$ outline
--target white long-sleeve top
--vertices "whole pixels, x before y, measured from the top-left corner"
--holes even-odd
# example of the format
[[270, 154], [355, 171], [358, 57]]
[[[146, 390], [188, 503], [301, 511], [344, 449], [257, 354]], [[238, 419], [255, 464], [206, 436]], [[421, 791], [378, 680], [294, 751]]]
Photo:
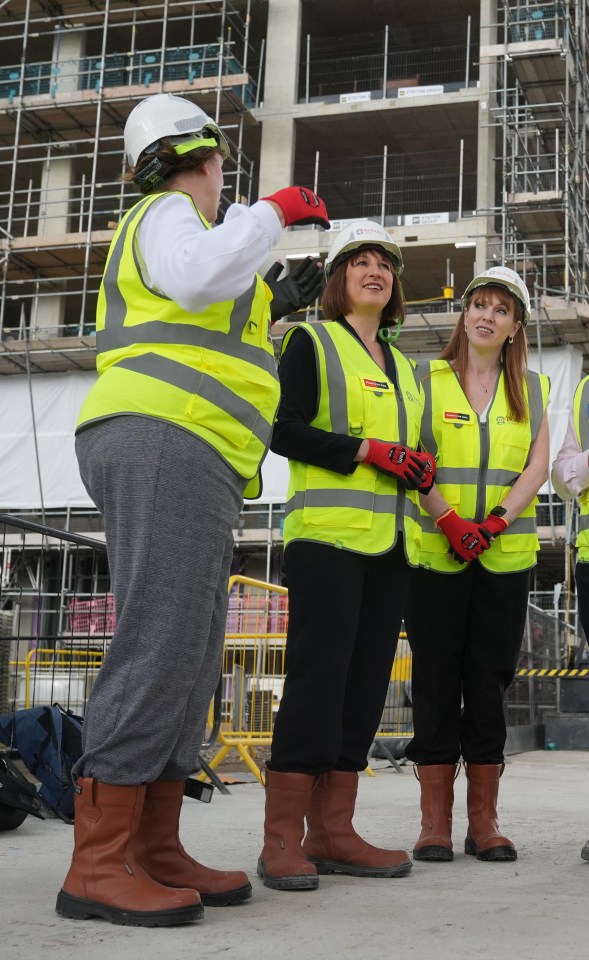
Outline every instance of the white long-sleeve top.
[[562, 445], [552, 466], [551, 478], [554, 489], [558, 496], [564, 500], [580, 496], [589, 485], [589, 450], [582, 451], [577, 438], [574, 419], [572, 412], [569, 416], [566, 434]]
[[146, 285], [167, 297], [189, 312], [197, 313], [210, 304], [235, 299], [251, 286], [253, 277], [281, 236], [282, 227], [279, 218], [270, 204], [260, 200], [249, 207], [234, 203], [228, 208], [223, 223], [209, 230], [204, 227], [188, 197], [179, 193], [171, 193], [150, 207], [141, 221], [138, 233], [140, 270]]

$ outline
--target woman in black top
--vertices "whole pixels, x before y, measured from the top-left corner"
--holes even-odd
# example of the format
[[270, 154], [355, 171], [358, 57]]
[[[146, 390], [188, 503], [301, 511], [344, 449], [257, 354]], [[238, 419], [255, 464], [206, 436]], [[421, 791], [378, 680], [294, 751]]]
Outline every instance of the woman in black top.
[[[284, 691], [275, 723], [271, 757], [267, 765], [265, 840], [257, 874], [273, 889], [315, 889], [319, 873], [340, 872], [358, 876], [394, 877], [407, 875], [412, 865], [405, 851], [380, 849], [361, 840], [352, 827], [359, 772], [366, 767], [367, 755], [382, 715], [412, 566], [418, 563], [417, 489], [430, 490], [435, 469], [432, 458], [416, 451], [423, 407], [412, 364], [391, 343], [390, 325], [404, 317], [404, 299], [398, 277], [402, 270], [401, 254], [385, 229], [370, 221], [362, 221], [337, 237], [326, 260], [327, 284], [321, 305], [329, 323], [300, 325], [285, 336], [280, 367], [281, 400], [271, 448], [289, 459], [290, 481], [284, 529], [286, 574], [289, 591], [289, 618]], [[306, 815], [308, 831], [301, 849]]]

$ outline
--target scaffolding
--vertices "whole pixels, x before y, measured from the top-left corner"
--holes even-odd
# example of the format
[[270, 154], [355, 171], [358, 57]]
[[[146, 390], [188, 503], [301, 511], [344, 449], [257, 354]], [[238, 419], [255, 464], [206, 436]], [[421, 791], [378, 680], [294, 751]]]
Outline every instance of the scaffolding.
[[[138, 195], [135, 188], [120, 181], [124, 170], [123, 129], [126, 118], [138, 101], [159, 91], [197, 97], [199, 105], [218, 121], [231, 145], [231, 158], [226, 165], [222, 209], [235, 200], [250, 200], [255, 166], [243, 148], [247, 127], [256, 128], [250, 111], [257, 103], [258, 79], [249, 73], [259, 54], [249, 40], [251, 0], [236, 4], [228, 0], [134, 4], [128, 0], [105, 0], [101, 3], [66, 0], [48, 14], [46, 6], [37, 0], [23, 0], [0, 7], [0, 216], [0, 256], [3, 282], [0, 298], [0, 329], [3, 340], [44, 339], [49, 353], [67, 345], [54, 344], [56, 337], [78, 339], [94, 332], [94, 308], [109, 245], [119, 220]], [[90, 365], [91, 345], [68, 344], [80, 352], [80, 367]]]
[[552, 3], [503, 0], [500, 21], [491, 28], [497, 33], [497, 44], [485, 54], [496, 58], [497, 80], [492, 115], [499, 132], [498, 146], [502, 189], [499, 224], [500, 249], [496, 252], [501, 262], [512, 264], [523, 276], [536, 297], [547, 296], [562, 298], [566, 303], [589, 300], [589, 238], [587, 136], [589, 93], [589, 64], [588, 8], [586, 0]]
[[[269, 3], [265, 0], [148, 0], [140, 5], [134, 0], [0, 0], [0, 354], [0, 375], [95, 369], [94, 305], [114, 227], [135, 198], [132, 185], [123, 184], [123, 122], [139, 99], [162, 90], [193, 96], [218, 121], [233, 144], [224, 201], [256, 199], [258, 183], [268, 195], [277, 187], [274, 176], [314, 186], [326, 201], [336, 230], [354, 216], [380, 219], [400, 242], [405, 264], [403, 283], [410, 308], [399, 346], [409, 356], [438, 354], [461, 314], [458, 296], [477, 270], [501, 259], [524, 274], [534, 296], [532, 321], [527, 331], [532, 348], [571, 344], [583, 352], [589, 370], [588, 236], [586, 139], [588, 90], [587, 1], [453, 0], [443, 6], [430, 0], [412, 4], [365, 0], [360, 21], [354, 0]], [[277, 579], [282, 541], [278, 507], [270, 519], [245, 509], [235, 535], [239, 564], [254, 563], [256, 577]], [[291, 262], [312, 251], [324, 257], [331, 236], [296, 226], [283, 233], [273, 256]], [[551, 505], [549, 546], [556, 554], [554, 509]], [[276, 351], [288, 323], [272, 328]], [[321, 318], [316, 304], [309, 319]]]

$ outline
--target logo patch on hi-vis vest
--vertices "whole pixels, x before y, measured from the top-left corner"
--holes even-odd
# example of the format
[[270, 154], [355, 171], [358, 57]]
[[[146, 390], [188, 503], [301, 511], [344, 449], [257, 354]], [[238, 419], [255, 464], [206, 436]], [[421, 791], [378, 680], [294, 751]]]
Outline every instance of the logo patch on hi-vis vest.
[[370, 388], [382, 390], [389, 390], [389, 384], [385, 381], [377, 381], [372, 379], [364, 378], [363, 382], [365, 386]]
[[444, 419], [454, 421], [470, 421], [470, 415], [466, 413], [453, 412], [449, 411], [444, 411]]

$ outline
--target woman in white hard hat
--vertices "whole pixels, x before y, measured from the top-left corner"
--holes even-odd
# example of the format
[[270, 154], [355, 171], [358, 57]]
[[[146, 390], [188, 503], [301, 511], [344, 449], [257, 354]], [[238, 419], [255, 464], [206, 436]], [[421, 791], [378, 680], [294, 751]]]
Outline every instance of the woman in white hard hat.
[[91, 695], [84, 721], [84, 753], [76, 766], [75, 847], [72, 864], [57, 901], [57, 912], [71, 918], [102, 917], [112, 922], [141, 926], [161, 926], [199, 919], [204, 905], [219, 906], [249, 899], [252, 887], [245, 872], [208, 869], [188, 855], [179, 842], [178, 825], [186, 777], [197, 768], [208, 708], [220, 674], [233, 535], [244, 498], [259, 495], [260, 467], [267, 450], [280, 391], [269, 330], [271, 294], [257, 271], [287, 225], [304, 222], [329, 226], [323, 202], [310, 191], [291, 186], [249, 207], [230, 205], [222, 226], [210, 229], [218, 214], [228, 144], [217, 124], [188, 99], [160, 93], [139, 103], [128, 117], [124, 134], [131, 179], [145, 195], [123, 218], [110, 247], [97, 307], [98, 379], [84, 403], [77, 426], [76, 450], [85, 487], [103, 515], [117, 618], [115, 632]]
[[[279, 370], [282, 395], [271, 449], [289, 459], [290, 478], [284, 528], [286, 582], [290, 592], [285, 685], [274, 728], [271, 755], [267, 765], [264, 843], [257, 870], [265, 885], [278, 890], [316, 889], [319, 875], [338, 872], [361, 877], [399, 877], [408, 874], [412, 865], [405, 851], [380, 849], [359, 838], [352, 826], [359, 772], [363, 770], [384, 706], [411, 571], [418, 561], [420, 531], [417, 521], [417, 489], [430, 490], [435, 469], [431, 456], [417, 452], [423, 400], [411, 363], [393, 345], [392, 325], [403, 323], [405, 307], [400, 278], [403, 265], [400, 251], [385, 229], [373, 221], [357, 221], [340, 233], [332, 243], [325, 265], [327, 280], [321, 307], [329, 322], [296, 326], [285, 336]], [[302, 845], [306, 817], [308, 830]]]
[[437, 460], [436, 484], [427, 499], [421, 498], [423, 530], [419, 569], [413, 579], [404, 620], [413, 656], [412, 692], [414, 735], [405, 753], [414, 762], [421, 789], [422, 831], [412, 854], [417, 860], [448, 861], [453, 859], [451, 834], [454, 780], [462, 757], [466, 768], [468, 828], [464, 851], [484, 861], [513, 860], [518, 856], [513, 843], [499, 832], [496, 809], [506, 736], [502, 696], [514, 677], [524, 632], [531, 572], [539, 548], [535, 514], [536, 495], [548, 472], [549, 440], [546, 410], [549, 390], [548, 377], [528, 371], [525, 327], [530, 317], [529, 293], [521, 278], [511, 268], [495, 267], [475, 277], [464, 292], [461, 317], [441, 358], [417, 367], [426, 398], [420, 438]]

